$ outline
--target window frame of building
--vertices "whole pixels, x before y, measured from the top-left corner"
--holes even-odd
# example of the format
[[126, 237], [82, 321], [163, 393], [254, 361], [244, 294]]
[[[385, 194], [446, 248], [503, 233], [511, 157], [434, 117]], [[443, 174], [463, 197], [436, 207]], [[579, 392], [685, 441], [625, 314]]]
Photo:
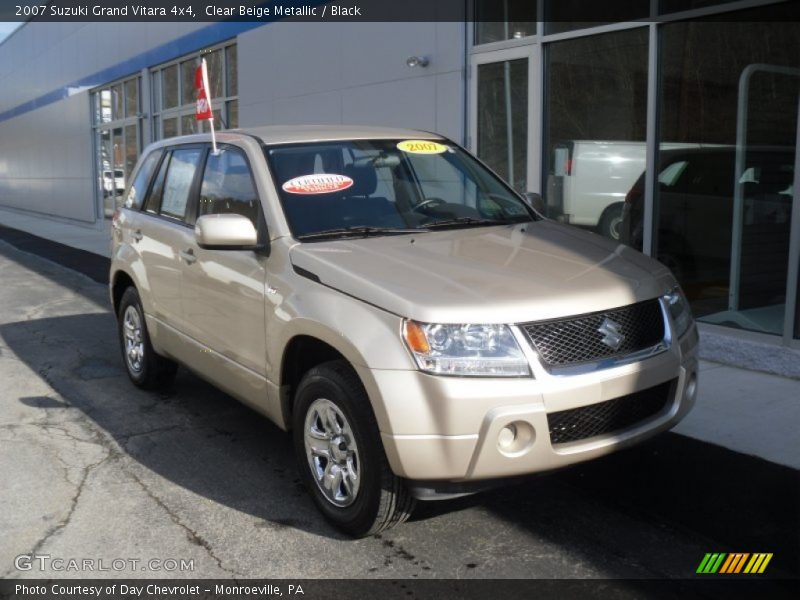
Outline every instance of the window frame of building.
[[[237, 56], [235, 68], [238, 72], [238, 52], [236, 39], [232, 39], [189, 54], [184, 55], [150, 68], [149, 73], [151, 84], [150, 104], [152, 117], [151, 123], [152, 141], [204, 131], [202, 122], [192, 121], [198, 129], [191, 131], [185, 131], [188, 117], [195, 118], [195, 89], [187, 90], [182, 71], [184, 65], [188, 62], [193, 62], [192, 69], [200, 64], [200, 59], [216, 52], [220, 52], [222, 69], [219, 78], [223, 95], [210, 98], [215, 115], [215, 130], [238, 128], [238, 83], [236, 89], [237, 94], [231, 94], [233, 82], [238, 82], [238, 73], [230, 73], [233, 53]], [[163, 99], [163, 71], [176, 68], [176, 88], [177, 105], [166, 108], [162, 107]], [[174, 118], [175, 128], [168, 136], [164, 134], [164, 120], [172, 123]], [[236, 113], [236, 122], [231, 122], [231, 116]], [[214, 82], [210, 82], [210, 87], [214, 87]]]
[[[697, 19], [755, 8], [765, 8], [783, 3], [787, 0], [722, 0], [697, 8], [675, 12], [662, 11], [660, 0], [650, 0], [650, 16], [638, 20], [595, 25], [588, 23], [552, 34], [545, 21], [547, 0], [537, 2], [537, 21], [534, 35], [479, 44], [476, 24], [466, 27], [468, 74], [466, 93], [467, 121], [466, 145], [473, 153], [478, 151], [477, 112], [478, 96], [477, 65], [513, 58], [528, 58], [531, 75], [528, 82], [529, 90], [527, 191], [541, 193], [546, 182], [543, 176], [545, 165], [544, 148], [547, 118], [545, 53], [550, 43], [573, 38], [590, 36], [634, 28], [646, 28], [648, 32], [648, 52], [645, 176], [643, 253], [653, 256], [657, 246], [655, 230], [656, 217], [654, 202], [658, 176], [659, 116], [660, 41], [662, 27], [677, 21]], [[752, 336], [760, 337], [765, 341], [800, 348], [800, 260], [797, 255], [800, 247], [800, 210], [793, 211], [793, 218], [785, 325], [782, 336], [747, 332]], [[800, 182], [800, 148], [796, 151], [795, 190]], [[475, 10], [476, 2], [470, 2], [470, 10]], [[798, 143], [800, 146], [800, 123], [798, 129]]]
[[[133, 172], [143, 149], [142, 124], [143, 88], [141, 74], [136, 73], [114, 81], [92, 90], [90, 94], [94, 158], [96, 210], [99, 217], [110, 218], [114, 211], [110, 209], [120, 208], [125, 202], [124, 190], [118, 193], [116, 189], [116, 171], [119, 166], [123, 170], [126, 189], [128, 179]], [[110, 168], [112, 175], [112, 189], [110, 194], [105, 195], [104, 171], [109, 170], [102, 162], [103, 140], [104, 134], [108, 134], [111, 143], [112, 161]], [[137, 106], [133, 107], [128, 106], [128, 90], [130, 85], [135, 85]], [[113, 155], [116, 139], [120, 140], [122, 155], [118, 165]], [[129, 164], [129, 137], [137, 138], [131, 143], [136, 155], [133, 162]], [[104, 121], [103, 114], [103, 100], [107, 93], [109, 118]], [[108, 207], [108, 198], [112, 199], [113, 207]], [[114, 99], [115, 89], [118, 95], [118, 101]], [[134, 131], [134, 136], [129, 134]]]

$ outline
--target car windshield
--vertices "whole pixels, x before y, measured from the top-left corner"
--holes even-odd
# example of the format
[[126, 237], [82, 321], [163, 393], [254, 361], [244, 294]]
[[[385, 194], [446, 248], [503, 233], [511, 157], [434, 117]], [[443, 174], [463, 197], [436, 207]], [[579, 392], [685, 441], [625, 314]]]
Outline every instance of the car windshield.
[[317, 241], [338, 237], [399, 234], [436, 229], [475, 227], [531, 221], [537, 218], [520, 197], [470, 155], [454, 144], [441, 140], [355, 140], [269, 146], [265, 150], [287, 220], [295, 238]]

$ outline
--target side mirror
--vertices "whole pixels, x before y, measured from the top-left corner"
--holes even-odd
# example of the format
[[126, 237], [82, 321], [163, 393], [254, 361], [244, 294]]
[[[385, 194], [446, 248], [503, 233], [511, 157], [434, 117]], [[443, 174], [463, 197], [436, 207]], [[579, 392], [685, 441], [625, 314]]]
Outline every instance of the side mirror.
[[250, 219], [238, 214], [214, 214], [199, 217], [196, 222], [195, 229], [195, 238], [197, 243], [201, 248], [223, 250], [258, 250], [258, 234]]
[[541, 194], [533, 192], [526, 192], [524, 196], [529, 205], [537, 212], [542, 216], [546, 216], [546, 207], [543, 199]]

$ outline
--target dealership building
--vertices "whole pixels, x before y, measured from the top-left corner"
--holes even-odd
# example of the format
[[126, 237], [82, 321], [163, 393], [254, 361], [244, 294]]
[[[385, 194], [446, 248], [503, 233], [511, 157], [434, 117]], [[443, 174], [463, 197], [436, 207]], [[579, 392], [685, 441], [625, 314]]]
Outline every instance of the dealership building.
[[542, 194], [550, 217], [589, 229], [656, 256], [676, 272], [705, 331], [780, 349], [800, 348], [798, 273], [800, 266], [800, 209], [792, 203], [798, 183], [798, 113], [800, 109], [800, 4], [790, 1], [661, 0], [621, 2], [613, 19], [574, 20], [575, 0], [464, 0], [472, 20], [453, 22], [303, 22], [284, 19], [248, 22], [70, 23], [28, 21], [0, 45], [0, 223], [69, 241], [93, 236], [105, 245], [112, 213], [122, 202], [126, 183], [143, 148], [151, 141], [196, 132], [194, 74], [201, 56], [207, 60], [215, 121], [220, 129], [275, 124], [356, 124], [400, 126], [438, 132], [472, 150], [517, 190]]

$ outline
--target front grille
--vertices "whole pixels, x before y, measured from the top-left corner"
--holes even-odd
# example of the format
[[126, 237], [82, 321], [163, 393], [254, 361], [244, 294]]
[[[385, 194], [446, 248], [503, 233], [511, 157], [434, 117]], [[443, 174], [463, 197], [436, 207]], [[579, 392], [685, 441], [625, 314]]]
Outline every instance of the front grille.
[[[664, 321], [659, 300], [653, 299], [617, 309], [553, 320], [525, 324], [521, 326], [544, 363], [551, 367], [567, 366], [625, 355], [657, 345], [664, 338]], [[609, 325], [619, 337], [615, 340], [608, 335]], [[618, 345], [612, 341], [619, 341]]]
[[660, 385], [611, 400], [577, 408], [547, 414], [551, 444], [556, 445], [581, 440], [626, 429], [662, 412], [669, 401], [673, 387], [674, 379]]

